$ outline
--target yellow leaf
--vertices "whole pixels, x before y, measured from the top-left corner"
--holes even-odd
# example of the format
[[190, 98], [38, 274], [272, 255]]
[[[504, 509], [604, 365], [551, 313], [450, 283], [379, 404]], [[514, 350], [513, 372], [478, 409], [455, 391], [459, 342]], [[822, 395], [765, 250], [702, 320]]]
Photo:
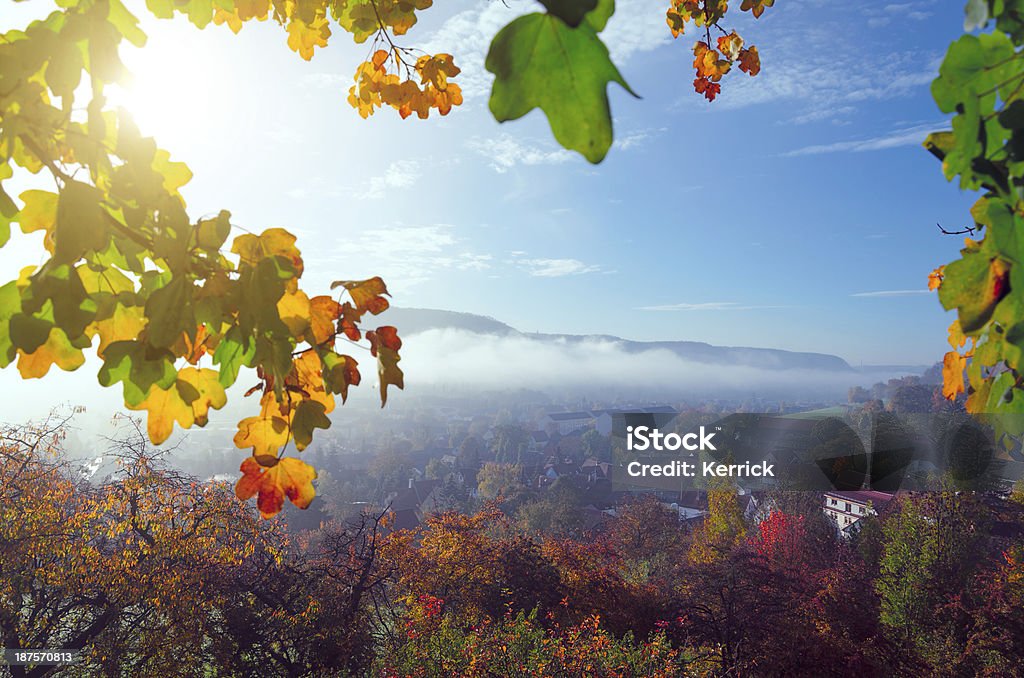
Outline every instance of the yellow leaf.
[[283, 411], [275, 396], [274, 391], [269, 391], [261, 398], [261, 413], [257, 416], [245, 418], [238, 423], [238, 431], [234, 437], [234, 444], [241, 449], [248, 447], [253, 448], [253, 455], [276, 455], [279, 449], [288, 442], [290, 435], [290, 412]]
[[943, 362], [943, 396], [949, 400], [955, 399], [957, 395], [965, 391], [963, 376], [963, 372], [966, 365], [966, 358], [955, 351], [951, 351], [945, 354]]
[[280, 256], [289, 259], [296, 270], [296, 274], [301, 276], [303, 265], [300, 252], [295, 246], [296, 237], [284, 229], [278, 228], [266, 229], [261, 235], [244, 234], [235, 238], [232, 247], [232, 252], [239, 255], [242, 263], [252, 266], [257, 265], [263, 259], [274, 256]]
[[330, 413], [334, 408], [334, 402], [333, 395], [327, 391], [323, 376], [323, 364], [318, 354], [313, 351], [307, 351], [293, 360], [293, 369], [287, 380], [288, 384], [301, 390], [307, 398], [322, 404], [326, 413]]
[[64, 331], [57, 327], [53, 327], [50, 331], [46, 342], [29, 355], [20, 349], [18, 350], [19, 356], [17, 366], [22, 378], [41, 378], [47, 374], [51, 365], [55, 364], [64, 371], [72, 371], [84, 364], [84, 355], [81, 350], [72, 346]]
[[287, 44], [294, 51], [298, 52], [301, 57], [308, 61], [312, 58], [315, 47], [325, 47], [331, 32], [326, 17], [317, 17], [312, 23], [308, 24], [293, 16], [287, 27], [288, 37]]
[[162, 149], [157, 149], [152, 164], [153, 170], [164, 177], [163, 187], [167, 192], [180, 197], [179, 189], [190, 181], [193, 175], [186, 164], [182, 162], [175, 162], [170, 160], [170, 153]]
[[302, 290], [297, 289], [293, 292], [286, 292], [277, 303], [278, 314], [294, 337], [301, 337], [310, 325], [311, 304], [309, 298]]
[[964, 347], [967, 338], [964, 334], [961, 328], [959, 320], [955, 319], [948, 328], [948, 339], [949, 343], [954, 349]]
[[100, 341], [97, 350], [97, 354], [102, 357], [104, 351], [109, 344], [118, 341], [136, 339], [145, 327], [147, 322], [143, 307], [135, 306], [127, 307], [119, 304], [115, 304], [113, 313], [107, 318], [95, 321], [86, 328], [86, 333], [90, 335], [99, 335]]
[[206, 425], [209, 408], [220, 409], [226, 402], [226, 395], [219, 381], [219, 374], [216, 370], [186, 367], [179, 372], [176, 382], [166, 390], [153, 386], [143, 401], [135, 406], [125, 404], [130, 410], [147, 410], [147, 430], [151, 441], [157, 445], [166, 441], [173, 431], [175, 421], [183, 428], [190, 428], [193, 424]]
[[309, 304], [309, 313], [310, 327], [313, 335], [312, 343], [321, 344], [332, 338], [336, 332], [336, 322], [341, 314], [342, 306], [331, 297], [323, 295], [312, 298]]

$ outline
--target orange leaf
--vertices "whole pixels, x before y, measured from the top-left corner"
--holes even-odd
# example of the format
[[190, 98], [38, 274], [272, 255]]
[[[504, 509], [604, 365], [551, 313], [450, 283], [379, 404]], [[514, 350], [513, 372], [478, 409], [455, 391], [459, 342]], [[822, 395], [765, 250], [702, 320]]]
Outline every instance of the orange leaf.
[[738, 56], [740, 70], [747, 73], [751, 76], [756, 76], [760, 72], [761, 66], [758, 52], [755, 46], [740, 50]]
[[317, 476], [315, 469], [307, 463], [292, 457], [283, 458], [269, 468], [265, 468], [252, 456], [242, 462], [240, 469], [242, 476], [238, 481], [235, 488], [236, 496], [243, 501], [257, 495], [257, 506], [264, 519], [274, 516], [282, 510], [285, 496], [300, 509], [306, 509], [316, 495], [312, 482]]

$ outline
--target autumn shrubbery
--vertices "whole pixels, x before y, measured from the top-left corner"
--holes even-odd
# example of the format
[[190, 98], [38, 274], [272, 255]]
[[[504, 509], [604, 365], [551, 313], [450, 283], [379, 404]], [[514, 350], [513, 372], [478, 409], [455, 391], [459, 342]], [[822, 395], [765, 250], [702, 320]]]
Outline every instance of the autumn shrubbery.
[[745, 517], [727, 487], [714, 488], [707, 517], [698, 529], [687, 529], [652, 496], [626, 501], [598, 531], [547, 537], [491, 503], [471, 515], [448, 511], [431, 516], [416, 530], [394, 531], [384, 510], [297, 534], [234, 499], [230, 486], [201, 482], [173, 471], [152, 454], [136, 425], [109, 453], [118, 463], [108, 478], [89, 481], [61, 454], [63, 427], [55, 425], [4, 430], [0, 444], [0, 631], [7, 647], [80, 648], [84, 661], [60, 675], [263, 676], [635, 676], [799, 674], [877, 676], [901, 674], [1010, 675], [1024, 660], [1023, 506], [1010, 500], [952, 492], [899, 499], [882, 518], [868, 518], [855, 541], [840, 541], [823, 517], [818, 502], [804, 493], [775, 493], [756, 525]]

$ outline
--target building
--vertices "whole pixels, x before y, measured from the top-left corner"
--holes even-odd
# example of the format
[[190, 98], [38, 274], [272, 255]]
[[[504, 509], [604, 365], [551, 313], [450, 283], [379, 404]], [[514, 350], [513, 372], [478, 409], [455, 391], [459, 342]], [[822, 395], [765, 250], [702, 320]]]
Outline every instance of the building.
[[579, 411], [575, 412], [561, 412], [551, 413], [546, 416], [545, 427], [554, 432], [564, 435], [593, 426], [594, 420], [592, 413], [584, 411]]
[[891, 493], [870, 490], [842, 491], [834, 490], [823, 493], [823, 510], [836, 526], [838, 531], [845, 536], [851, 536], [856, 530], [855, 524], [864, 516], [875, 515], [885, 507], [894, 497]]

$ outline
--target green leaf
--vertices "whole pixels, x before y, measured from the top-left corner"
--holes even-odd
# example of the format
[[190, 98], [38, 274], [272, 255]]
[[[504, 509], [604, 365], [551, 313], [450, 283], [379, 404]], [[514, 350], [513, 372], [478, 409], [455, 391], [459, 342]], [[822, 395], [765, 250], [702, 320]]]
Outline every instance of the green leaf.
[[123, 382], [123, 392], [125, 403], [134, 406], [144, 401], [154, 385], [163, 390], [169, 389], [177, 380], [177, 373], [174, 367], [174, 355], [169, 351], [152, 347], [136, 340], [112, 342], [104, 352], [104, 363], [99, 370], [98, 379], [100, 384], [108, 387], [119, 382]]
[[312, 441], [313, 432], [315, 428], [326, 429], [330, 428], [331, 420], [326, 416], [324, 404], [311, 400], [303, 399], [296, 407], [292, 423], [292, 432], [297, 448], [301, 450], [307, 447]]
[[556, 140], [565, 148], [578, 151], [592, 163], [598, 163], [604, 158], [612, 143], [612, 122], [607, 93], [607, 83], [615, 81], [636, 97], [609, 57], [608, 50], [587, 22], [572, 29], [557, 17], [536, 13], [518, 18], [502, 29], [492, 41], [485, 65], [495, 78], [489, 105], [491, 112], [499, 122], [518, 119], [539, 106], [546, 114]]
[[1008, 291], [1005, 265], [985, 251], [964, 249], [962, 258], [947, 265], [944, 271], [945, 277], [939, 289], [939, 299], [946, 310], [957, 309], [962, 330], [966, 335], [974, 334], [983, 328], [992, 316], [995, 307]]
[[10, 321], [13, 315], [20, 311], [20, 296], [16, 281], [11, 281], [0, 288], [0, 367], [6, 367], [14, 358], [16, 351], [10, 336]]
[[582, 22], [587, 14], [596, 8], [597, 4], [597, 0], [538, 0], [547, 10], [549, 14], [559, 18], [571, 27], [576, 27]]
[[587, 14], [585, 21], [594, 31], [599, 33], [604, 30], [608, 21], [614, 13], [615, 9], [615, 4], [614, 0], [598, 0], [595, 9]]
[[193, 285], [186, 278], [176, 277], [165, 286], [153, 292], [146, 303], [146, 314], [149, 319], [147, 326], [147, 337], [154, 346], [170, 347], [181, 337], [183, 332], [195, 330], [196, 324], [192, 304]]
[[14, 346], [28, 353], [33, 353], [46, 342], [53, 327], [51, 322], [22, 313], [18, 311], [11, 316], [9, 324], [9, 337]]
[[236, 327], [232, 327], [220, 342], [213, 354], [213, 363], [220, 365], [219, 382], [226, 388], [235, 383], [241, 366], [250, 365], [255, 353], [255, 347], [253, 343], [244, 344], [242, 332]]
[[101, 204], [102, 194], [95, 187], [76, 181], [71, 181], [66, 184], [59, 197], [54, 236], [55, 241], [53, 259], [58, 263], [75, 263], [88, 251], [102, 251], [109, 241], [109, 232]]

